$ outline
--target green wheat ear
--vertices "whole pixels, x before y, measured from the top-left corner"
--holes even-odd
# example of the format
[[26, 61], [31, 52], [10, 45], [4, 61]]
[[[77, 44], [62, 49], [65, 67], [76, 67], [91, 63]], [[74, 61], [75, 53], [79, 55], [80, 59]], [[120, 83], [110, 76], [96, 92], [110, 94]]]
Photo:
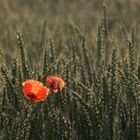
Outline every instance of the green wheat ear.
[[27, 65], [25, 56], [24, 47], [22, 39], [20, 32], [17, 32], [17, 44], [19, 52], [19, 55], [20, 59], [19, 57], [20, 61], [22, 70], [23, 80], [31, 78], [31, 73], [30, 75], [29, 69]]
[[102, 60], [103, 58], [102, 59], [103, 55], [102, 57], [103, 49], [102, 51], [103, 47], [103, 40], [102, 33], [102, 29], [101, 25], [98, 26], [98, 30], [97, 43], [96, 56], [96, 69], [97, 71], [99, 66], [100, 68]]
[[13, 91], [13, 86], [10, 76], [9, 76], [7, 68], [1, 67], [1, 74], [3, 78], [6, 83], [7, 89], [10, 90], [11, 94]]
[[3, 48], [2, 50], [3, 47], [1, 41], [0, 43], [0, 67], [4, 65], [5, 65], [5, 61], [3, 53]]
[[46, 49], [44, 53], [43, 59], [42, 72], [42, 76], [41, 74], [42, 78], [42, 81], [44, 81], [45, 76], [46, 78], [47, 65], [48, 67], [47, 62], [47, 54]]
[[108, 21], [109, 23], [107, 13], [107, 8], [105, 4], [103, 6], [103, 17], [101, 23], [102, 31], [103, 43], [105, 55], [105, 66], [107, 69], [108, 63], [108, 48], [109, 50], [108, 46], [109, 48], [108, 37]]
[[92, 76], [90, 75], [92, 75], [90, 61], [89, 62], [89, 57], [86, 45], [86, 37], [84, 36], [83, 35], [81, 40], [82, 46], [82, 51], [83, 55], [82, 53], [83, 57], [82, 55], [83, 59], [84, 67], [85, 72], [89, 73], [88, 74], [88, 78], [87, 76], [89, 83], [90, 81], [90, 86], [92, 82]]
[[111, 96], [113, 103], [112, 101], [113, 105], [112, 103], [113, 106], [111, 107], [115, 108], [113, 107], [115, 104], [114, 100], [115, 101], [117, 97], [117, 82], [118, 78], [117, 80], [118, 76], [117, 78], [118, 74], [117, 76], [118, 70], [118, 63], [117, 52], [117, 48], [113, 48], [112, 55], [112, 59], [111, 72], [111, 76], [110, 91]]
[[128, 42], [129, 55], [129, 59], [130, 69], [132, 73], [135, 73], [135, 62], [134, 49], [134, 42]]
[[112, 139], [113, 137], [113, 127], [114, 115], [118, 96], [118, 74], [117, 76], [118, 70], [118, 63], [117, 48], [113, 48], [112, 54], [112, 58], [111, 62], [112, 61], [111, 67], [111, 71], [110, 86], [110, 96], [109, 101], [110, 107], [110, 111], [109, 115], [110, 119], [110, 129], [111, 133], [110, 135]]
[[15, 110], [18, 110], [19, 109], [18, 98], [18, 97], [15, 91], [15, 87], [12, 80], [11, 75], [10, 76], [9, 72], [6, 67], [1, 67], [1, 71], [0, 72], [5, 82], [5, 87], [6, 93], [9, 103], [10, 106], [15, 108]]
[[138, 73], [138, 78], [140, 81], [140, 63], [138, 66], [138, 71], [137, 69]]

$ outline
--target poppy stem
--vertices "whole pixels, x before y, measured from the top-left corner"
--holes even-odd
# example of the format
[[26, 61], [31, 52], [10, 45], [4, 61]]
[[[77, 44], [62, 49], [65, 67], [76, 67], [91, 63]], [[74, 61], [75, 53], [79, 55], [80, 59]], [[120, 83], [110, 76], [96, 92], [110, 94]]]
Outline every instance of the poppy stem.
[[78, 95], [79, 94], [74, 91], [66, 87], [72, 94], [73, 92], [73, 96], [74, 95], [78, 98], [80, 102], [88, 108], [89, 108], [89, 105]]

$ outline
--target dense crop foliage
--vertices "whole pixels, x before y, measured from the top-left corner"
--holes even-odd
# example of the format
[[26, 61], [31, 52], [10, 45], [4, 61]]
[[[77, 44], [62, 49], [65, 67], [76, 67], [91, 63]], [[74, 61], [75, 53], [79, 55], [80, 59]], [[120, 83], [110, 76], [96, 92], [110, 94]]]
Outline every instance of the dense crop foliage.
[[[1, 11], [0, 18], [3, 19], [3, 16], [10, 15], [0, 22], [0, 36], [1, 40], [0, 65], [1, 82], [0, 93], [0, 139], [5, 140], [136, 140], [140, 139], [140, 67], [139, 28], [139, 20], [140, 5], [139, 0], [129, 1], [125, 2], [121, 1], [110, 1], [110, 6], [102, 5], [102, 1], [93, 1], [87, 0], [86, 2], [81, 0], [74, 1], [56, 0], [49, 1], [41, 0], [36, 2], [33, 0], [26, 2], [22, 0], [17, 1], [13, 0], [14, 5], [10, 1], [0, 1]], [[38, 102], [31, 101], [25, 98], [23, 93], [21, 84], [26, 80], [31, 79], [35, 79], [46, 85], [45, 78], [52, 75], [62, 77], [65, 82], [65, 86], [61, 92], [59, 89], [57, 94], [51, 93], [44, 101]], [[79, 20], [77, 17], [79, 14]]]

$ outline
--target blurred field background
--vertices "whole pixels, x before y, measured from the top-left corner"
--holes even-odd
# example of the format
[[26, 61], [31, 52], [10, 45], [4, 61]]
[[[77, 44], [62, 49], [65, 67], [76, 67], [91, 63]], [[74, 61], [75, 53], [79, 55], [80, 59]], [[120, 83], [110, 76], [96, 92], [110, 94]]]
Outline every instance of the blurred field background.
[[[104, 2], [108, 7], [109, 23], [109, 30], [110, 28], [109, 36], [116, 35], [118, 39], [122, 38], [123, 31], [129, 32], [133, 26], [137, 34], [136, 37], [139, 38], [139, 25], [140, 21], [139, 14], [140, 4], [139, 0], [96, 0], [79, 0], [75, 1], [75, 0], [70, 1], [62, 0], [39, 0], [35, 1], [31, 0], [27, 1], [19, 0], [12, 0], [14, 1], [6, 0], [4, 1], [0, 0], [0, 7], [0, 38], [6, 53], [7, 57], [11, 57], [11, 51], [14, 53], [12, 57], [16, 56], [14, 54], [16, 48], [15, 37], [16, 39], [15, 32], [19, 26], [21, 31], [22, 31], [28, 54], [31, 57], [35, 56], [34, 59], [40, 60], [38, 53], [42, 50], [40, 43], [45, 42], [49, 40], [49, 38], [56, 38], [57, 46], [62, 48], [62, 46], [66, 45], [66, 41], [71, 37], [71, 28], [69, 27], [72, 23], [79, 27], [80, 25], [80, 29], [87, 34], [88, 43], [92, 45], [88, 46], [94, 48], [96, 43], [97, 37], [97, 27], [100, 21], [101, 21], [103, 9], [102, 8]], [[7, 49], [12, 50], [7, 52]], [[120, 44], [122, 46], [122, 39]]]
[[[5, 140], [140, 140], [140, 49], [139, 45], [140, 39], [140, 0], [47, 0], [0, 0], [0, 40], [1, 50], [0, 55], [1, 75], [0, 84], [1, 82], [0, 105], [0, 139]], [[23, 95], [21, 87], [21, 83], [26, 80], [31, 78], [36, 79], [45, 83], [44, 80], [47, 75], [56, 75], [63, 78], [66, 85], [63, 91], [54, 96], [53, 94], [43, 102], [39, 103], [34, 103], [26, 99]]]

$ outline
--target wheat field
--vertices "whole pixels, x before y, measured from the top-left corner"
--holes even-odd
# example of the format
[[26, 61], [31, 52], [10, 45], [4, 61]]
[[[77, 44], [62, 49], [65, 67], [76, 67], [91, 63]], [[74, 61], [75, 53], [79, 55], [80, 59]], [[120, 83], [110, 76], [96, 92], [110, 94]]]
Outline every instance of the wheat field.
[[[140, 20], [139, 16], [140, 8], [140, 0], [47, 0], [30, 0], [26, 1], [22, 0], [0, 0], [0, 91], [0, 140], [140, 140], [140, 46]], [[28, 99], [24, 96], [24, 92], [22, 88], [22, 83], [28, 79], [32, 79], [40, 81], [47, 87], [47, 84], [45, 80], [47, 76], [59, 76], [64, 80], [65, 84], [63, 89], [54, 94], [52, 90], [47, 98], [39, 102], [35, 102]]]

